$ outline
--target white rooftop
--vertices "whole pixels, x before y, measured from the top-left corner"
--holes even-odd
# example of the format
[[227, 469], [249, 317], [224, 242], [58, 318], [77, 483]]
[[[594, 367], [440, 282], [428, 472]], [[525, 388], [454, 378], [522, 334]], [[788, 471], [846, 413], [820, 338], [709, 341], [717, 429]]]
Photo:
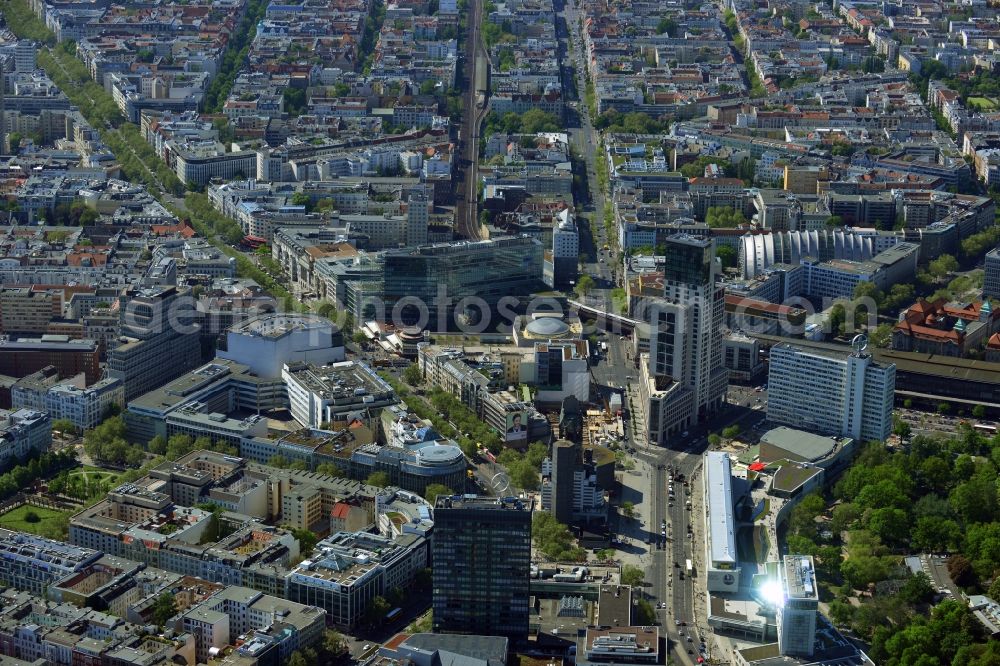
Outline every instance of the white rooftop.
[[707, 490], [710, 549], [710, 555], [712, 563], [727, 563], [735, 565], [737, 561], [735, 535], [735, 526], [732, 491], [731, 461], [727, 454], [720, 452], [707, 452], [705, 463], [705, 482]]

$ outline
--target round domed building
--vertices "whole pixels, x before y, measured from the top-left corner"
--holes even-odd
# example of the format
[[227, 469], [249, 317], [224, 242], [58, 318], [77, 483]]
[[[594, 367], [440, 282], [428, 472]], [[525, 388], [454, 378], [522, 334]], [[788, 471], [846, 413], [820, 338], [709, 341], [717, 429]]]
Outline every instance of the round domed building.
[[555, 313], [541, 313], [530, 316], [521, 316], [516, 319], [513, 331], [515, 343], [519, 346], [532, 346], [537, 342], [578, 339], [582, 336], [582, 326], [576, 317], [571, 318]]

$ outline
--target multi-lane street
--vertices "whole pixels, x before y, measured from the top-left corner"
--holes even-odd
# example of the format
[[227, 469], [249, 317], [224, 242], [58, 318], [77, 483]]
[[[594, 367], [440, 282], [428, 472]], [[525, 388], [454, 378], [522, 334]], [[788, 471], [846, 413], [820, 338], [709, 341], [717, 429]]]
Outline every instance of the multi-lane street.
[[603, 217], [605, 195], [598, 180], [596, 170], [600, 144], [600, 136], [593, 126], [589, 111], [581, 96], [586, 87], [586, 65], [582, 39], [579, 27], [582, 14], [573, 0], [556, 3], [557, 15], [557, 32], [560, 42], [563, 76], [566, 90], [576, 92], [576, 99], [570, 102], [565, 114], [565, 127], [572, 151], [579, 158], [585, 185], [577, 191], [577, 212], [580, 217], [582, 244], [581, 260], [584, 272], [596, 280], [595, 294], [601, 295], [615, 286], [616, 277], [611, 252], [603, 250], [614, 245], [604, 228]]
[[[729, 390], [728, 407], [709, 421], [693, 427], [686, 438], [680, 438], [667, 448], [648, 446], [641, 436], [634, 436], [631, 421], [635, 416], [629, 409], [625, 410], [626, 453], [637, 463], [636, 471], [629, 476], [629, 498], [638, 508], [638, 520], [623, 522], [622, 533], [646, 551], [639, 559], [646, 572], [644, 592], [653, 604], [675, 662], [679, 664], [695, 664], [700, 654], [701, 642], [706, 639], [704, 597], [704, 514], [701, 473], [702, 456], [709, 447], [708, 434], [738, 423], [744, 432], [753, 433], [767, 417], [756, 401], [766, 394], [755, 387], [733, 387]], [[631, 353], [631, 341], [616, 334], [602, 333], [598, 339], [607, 343], [607, 352], [600, 355], [592, 370], [593, 379], [605, 398], [613, 392], [631, 394], [634, 404], [639, 402], [637, 378], [639, 374]], [[693, 578], [686, 569], [687, 559], [693, 561]]]
[[[701, 526], [696, 524], [696, 511], [686, 509], [687, 494], [697, 492], [694, 478], [701, 462], [701, 454], [707, 445], [705, 428], [699, 430], [680, 446], [687, 445], [688, 450], [667, 449], [647, 446], [638, 438], [632, 437], [631, 420], [634, 416], [626, 409], [626, 449], [638, 465], [639, 478], [649, 478], [648, 501], [642, 501], [641, 528], [639, 522], [634, 523], [628, 535], [649, 551], [643, 559], [646, 575], [645, 590], [657, 611], [657, 616], [678, 663], [693, 664], [697, 656], [697, 642], [687, 643], [695, 618], [695, 581], [685, 574], [682, 580], [679, 574], [687, 559], [697, 560], [703, 543]], [[607, 353], [601, 356], [593, 369], [593, 378], [606, 398], [611, 392], [625, 393], [623, 387], [635, 386], [637, 372], [630, 349], [632, 343], [626, 338], [608, 333], [600, 338], [608, 344]], [[688, 525], [698, 535], [688, 538]], [[674, 497], [669, 496], [672, 474]], [[633, 399], [638, 400], [638, 394], [633, 391]]]

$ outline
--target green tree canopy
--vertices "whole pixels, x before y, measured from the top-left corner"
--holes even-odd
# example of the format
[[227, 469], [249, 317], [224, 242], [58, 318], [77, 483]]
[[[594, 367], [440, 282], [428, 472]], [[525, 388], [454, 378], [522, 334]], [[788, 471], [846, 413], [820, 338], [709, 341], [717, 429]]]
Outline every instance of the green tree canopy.
[[944, 254], [935, 259], [931, 260], [928, 266], [928, 272], [936, 278], [942, 278], [958, 270], [959, 266], [958, 262], [952, 255]]
[[415, 363], [411, 363], [404, 371], [402, 377], [406, 383], [412, 386], [416, 386], [422, 382], [422, 375], [419, 366]]
[[621, 570], [621, 582], [625, 585], [633, 586], [634, 587], [643, 584], [645, 578], [645, 574], [644, 570], [636, 566], [630, 565], [624, 565]]
[[706, 222], [710, 228], [734, 228], [747, 223], [747, 220], [741, 211], [734, 208], [722, 207], [710, 207], [706, 213]]
[[438, 484], [429, 484], [426, 488], [424, 494], [425, 499], [433, 505], [435, 502], [437, 497], [442, 495], [446, 496], [454, 494], [454, 491], [450, 488], [442, 484]]
[[574, 545], [574, 539], [567, 526], [558, 522], [549, 512], [537, 511], [532, 514], [532, 538], [537, 548], [550, 559], [560, 561], [583, 561], [586, 556], [582, 549]]
[[369, 475], [365, 482], [368, 485], [374, 486], [382, 488], [389, 486], [391, 484], [391, 480], [387, 472], [381, 471], [376, 471]]
[[153, 621], [157, 626], [162, 627], [166, 624], [166, 622], [176, 614], [178, 610], [174, 595], [168, 592], [164, 592], [159, 595], [154, 602], [151, 608], [151, 617]]

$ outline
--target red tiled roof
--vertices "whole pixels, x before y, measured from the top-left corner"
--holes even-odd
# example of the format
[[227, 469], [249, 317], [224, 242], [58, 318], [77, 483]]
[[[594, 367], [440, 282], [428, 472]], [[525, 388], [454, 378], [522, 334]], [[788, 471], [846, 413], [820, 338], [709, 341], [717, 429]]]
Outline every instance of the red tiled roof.
[[747, 298], [738, 295], [730, 294], [725, 295], [725, 302], [726, 306], [739, 307], [776, 314], [790, 314], [800, 309], [755, 299]]
[[186, 238], [190, 238], [196, 235], [195, 230], [187, 223], [182, 221], [174, 225], [152, 225], [152, 232], [157, 236], [170, 234], [173, 233], [179, 233]]

